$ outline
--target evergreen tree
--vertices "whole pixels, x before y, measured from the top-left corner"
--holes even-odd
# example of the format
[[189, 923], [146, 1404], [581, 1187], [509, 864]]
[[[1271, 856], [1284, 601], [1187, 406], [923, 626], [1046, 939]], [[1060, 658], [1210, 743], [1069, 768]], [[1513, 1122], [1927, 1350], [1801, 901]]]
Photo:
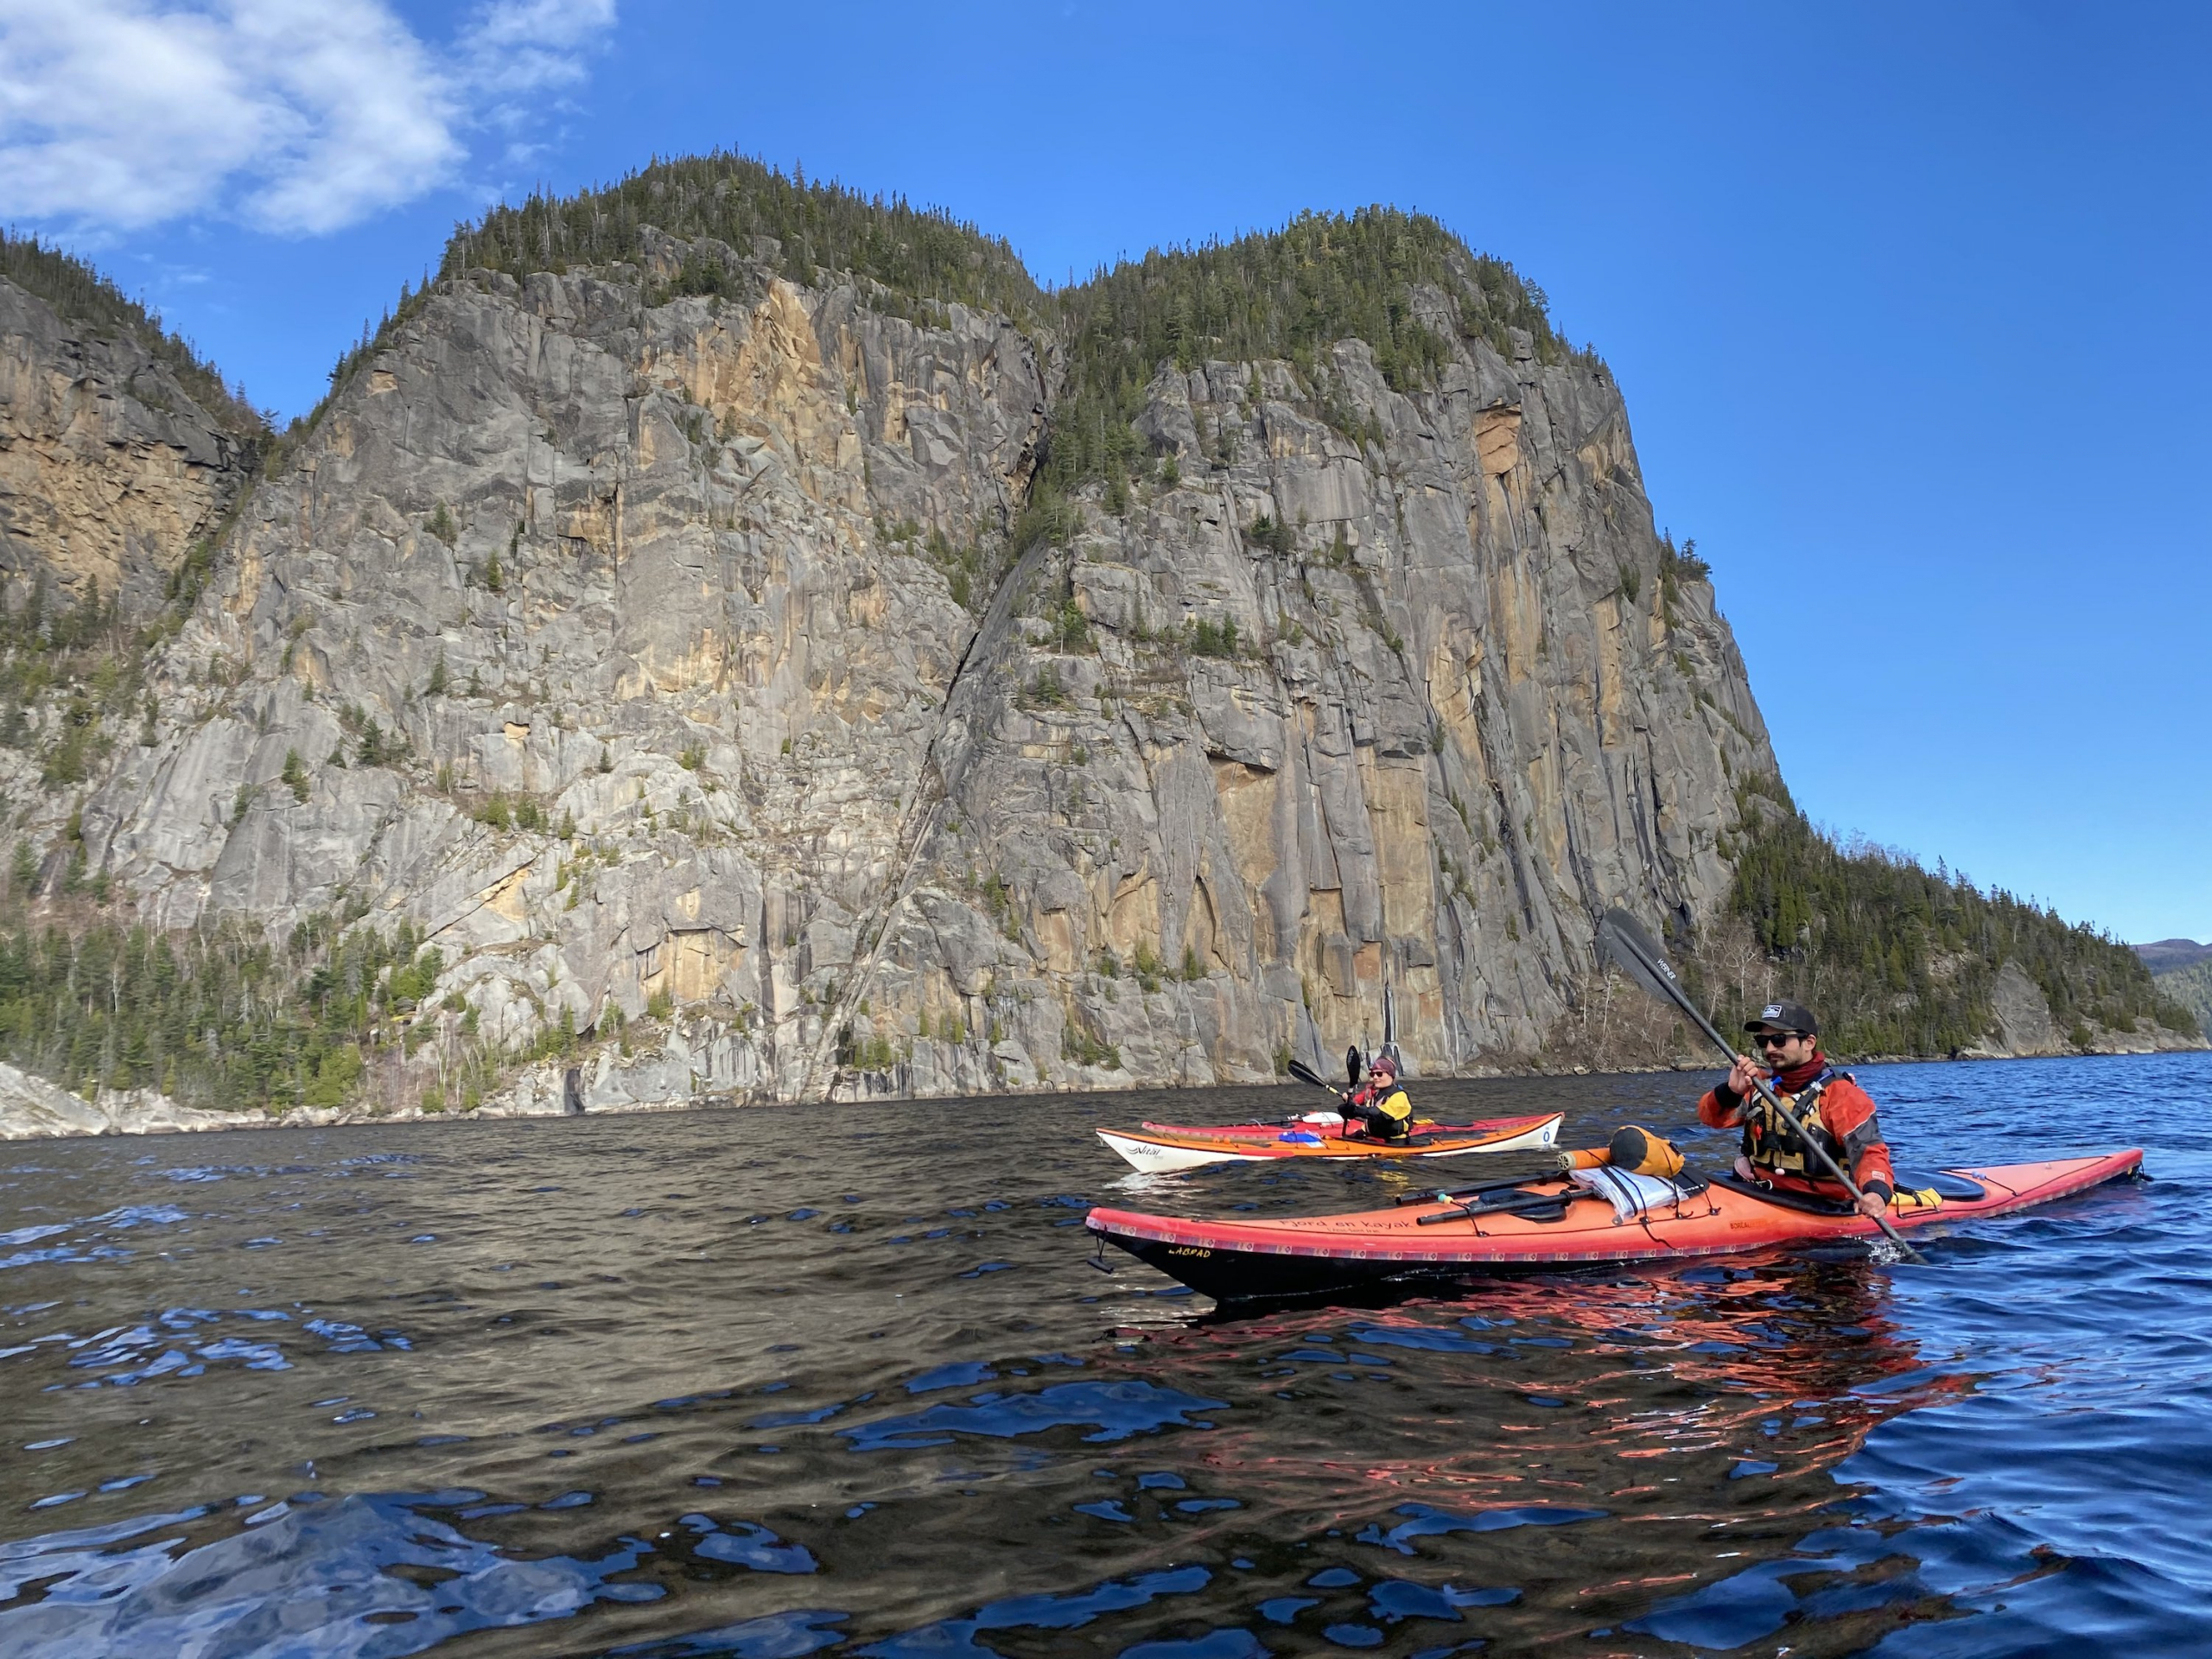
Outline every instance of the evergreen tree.
[[179, 384], [222, 429], [236, 436], [257, 440], [269, 434], [265, 418], [187, 342], [163, 327], [160, 321], [93, 267], [40, 238], [0, 231], [0, 276], [48, 302], [60, 316], [100, 334], [129, 337], [168, 367]]
[[[2125, 1033], [2145, 1019], [2183, 1033], [2196, 1028], [2193, 1017], [2161, 990], [2131, 947], [2001, 890], [1982, 891], [1954, 873], [1930, 873], [1905, 855], [1872, 847], [1840, 848], [1796, 810], [1778, 779], [1747, 783], [1738, 792], [1739, 825], [1726, 851], [1737, 861], [1731, 908], [1748, 922], [1775, 970], [1777, 990], [1820, 1012], [1825, 1043], [1838, 1054], [1945, 1054], [1980, 1044], [1993, 1028], [1992, 987], [2004, 963], [2014, 962], [2044, 992], [2058, 1032], [2085, 1039], [2092, 1024]], [[1766, 993], [1760, 987], [1713, 987], [1725, 1002], [1755, 1007]]]

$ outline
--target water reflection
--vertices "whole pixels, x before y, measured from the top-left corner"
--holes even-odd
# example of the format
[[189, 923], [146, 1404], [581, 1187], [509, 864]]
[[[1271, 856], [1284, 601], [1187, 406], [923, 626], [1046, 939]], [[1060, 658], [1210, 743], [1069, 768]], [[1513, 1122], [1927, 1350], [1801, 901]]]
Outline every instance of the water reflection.
[[52, 1535], [7, 1561], [12, 1588], [30, 1602], [0, 1613], [0, 1637], [12, 1652], [186, 1654], [195, 1650], [246, 1654], [299, 1647], [318, 1654], [370, 1656], [414, 1652], [463, 1632], [566, 1617], [595, 1600], [633, 1602], [658, 1599], [661, 1586], [621, 1580], [640, 1558], [638, 1547], [617, 1547], [597, 1559], [514, 1560], [437, 1518], [440, 1512], [481, 1498], [481, 1493], [328, 1496], [308, 1491], [245, 1514], [241, 1504], [205, 1540], [184, 1548], [181, 1532], [117, 1550], [102, 1547], [200, 1521], [193, 1511], [126, 1523], [124, 1529]]
[[[1582, 1650], [1688, 1654], [1760, 1642], [1805, 1652], [1961, 1650], [2019, 1651], [2091, 1616], [2154, 1652], [2212, 1607], [2186, 1546], [2208, 1433], [2190, 1384], [2212, 1347], [2191, 1243], [2165, 1188], [1975, 1232], [1955, 1271], [1892, 1279], [1860, 1262], [1776, 1258], [1682, 1272], [1490, 1284], [1462, 1294], [1224, 1318], [1141, 1268], [1105, 1278], [1083, 1266], [1082, 1211], [1122, 1173], [1086, 1131], [1093, 1117], [1186, 1108], [1127, 1098], [252, 1136], [42, 1147], [0, 1175], [3, 1221], [0, 1361], [14, 1440], [1, 1465], [0, 1655], [112, 1651], [404, 1655], [459, 1638], [472, 1655], [1211, 1654]], [[1226, 1173], [1177, 1180], [1162, 1206], [1305, 1211], [1374, 1205], [1395, 1188], [1370, 1173]], [[1671, 1129], [1672, 1080], [1603, 1080], [1609, 1111]], [[2130, 1495], [2177, 1541], [2163, 1550], [2094, 1491], [2158, 1446]], [[1536, 1109], [1581, 1081], [1472, 1087], [1453, 1110]], [[2059, 1522], [2099, 1548], [2050, 1549]]]

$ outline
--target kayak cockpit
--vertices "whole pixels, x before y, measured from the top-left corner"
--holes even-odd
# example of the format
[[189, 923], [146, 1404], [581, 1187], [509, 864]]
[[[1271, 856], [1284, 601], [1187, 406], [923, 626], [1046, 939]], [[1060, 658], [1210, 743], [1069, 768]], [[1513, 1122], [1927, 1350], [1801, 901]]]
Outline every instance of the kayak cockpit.
[[[1728, 1172], [1713, 1175], [1712, 1183], [1758, 1200], [1804, 1214], [1830, 1217], [1847, 1217], [1856, 1213], [1856, 1206], [1847, 1201], [1771, 1187]], [[1986, 1186], [1957, 1172], [1902, 1170], [1896, 1174], [1897, 1192], [1933, 1192], [1942, 1203], [1982, 1203], [1988, 1196]]]

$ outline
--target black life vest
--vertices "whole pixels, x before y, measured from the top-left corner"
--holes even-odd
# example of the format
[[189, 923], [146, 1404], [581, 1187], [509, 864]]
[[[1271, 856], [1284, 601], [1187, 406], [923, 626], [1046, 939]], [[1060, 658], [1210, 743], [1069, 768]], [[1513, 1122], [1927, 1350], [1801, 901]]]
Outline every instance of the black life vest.
[[1366, 1092], [1366, 1098], [1355, 1101], [1354, 1109], [1362, 1119], [1371, 1138], [1396, 1140], [1408, 1135], [1413, 1109], [1408, 1096], [1395, 1082], [1384, 1088]]
[[[1744, 1155], [1754, 1168], [1818, 1180], [1832, 1179], [1827, 1169], [1817, 1163], [1804, 1137], [1759, 1094], [1748, 1100], [1742, 1143]], [[1823, 1070], [1794, 1096], [1776, 1089], [1775, 1094], [1805, 1126], [1807, 1135], [1832, 1158], [1838, 1167], [1848, 1167], [1844, 1149], [1821, 1122], [1818, 1114], [1819, 1097], [1836, 1079], [1850, 1080], [1850, 1075], [1830, 1067]]]

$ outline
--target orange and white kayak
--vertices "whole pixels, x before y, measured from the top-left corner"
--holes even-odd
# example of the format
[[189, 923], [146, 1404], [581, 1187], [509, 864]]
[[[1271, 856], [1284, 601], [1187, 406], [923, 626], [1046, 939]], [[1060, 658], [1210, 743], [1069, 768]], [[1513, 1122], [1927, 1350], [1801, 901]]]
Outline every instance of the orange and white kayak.
[[[1584, 1177], [1561, 1175], [1496, 1183], [1467, 1195], [1438, 1196], [1384, 1210], [1301, 1218], [1182, 1219], [1101, 1207], [1089, 1212], [1090, 1232], [1218, 1301], [1322, 1296], [1396, 1281], [1467, 1279], [1641, 1263], [1683, 1262], [1809, 1242], [1879, 1239], [1874, 1221], [1855, 1211], [1755, 1188], [1728, 1177], [1677, 1182], [1664, 1198], [1627, 1207]], [[1901, 1231], [2011, 1213], [2141, 1173], [2142, 1152], [2132, 1148], [2096, 1156], [1955, 1170], [1928, 1179], [1941, 1200], [1893, 1208], [1890, 1217]]]
[[1292, 1121], [1207, 1128], [1144, 1123], [1135, 1129], [1098, 1129], [1100, 1138], [1140, 1172], [1167, 1173], [1223, 1161], [1271, 1161], [1296, 1159], [1415, 1160], [1445, 1159], [1481, 1153], [1548, 1149], [1555, 1143], [1563, 1114], [1538, 1114], [1450, 1125], [1416, 1120], [1410, 1135], [1400, 1141], [1378, 1141], [1344, 1134], [1342, 1118], [1332, 1112]]

